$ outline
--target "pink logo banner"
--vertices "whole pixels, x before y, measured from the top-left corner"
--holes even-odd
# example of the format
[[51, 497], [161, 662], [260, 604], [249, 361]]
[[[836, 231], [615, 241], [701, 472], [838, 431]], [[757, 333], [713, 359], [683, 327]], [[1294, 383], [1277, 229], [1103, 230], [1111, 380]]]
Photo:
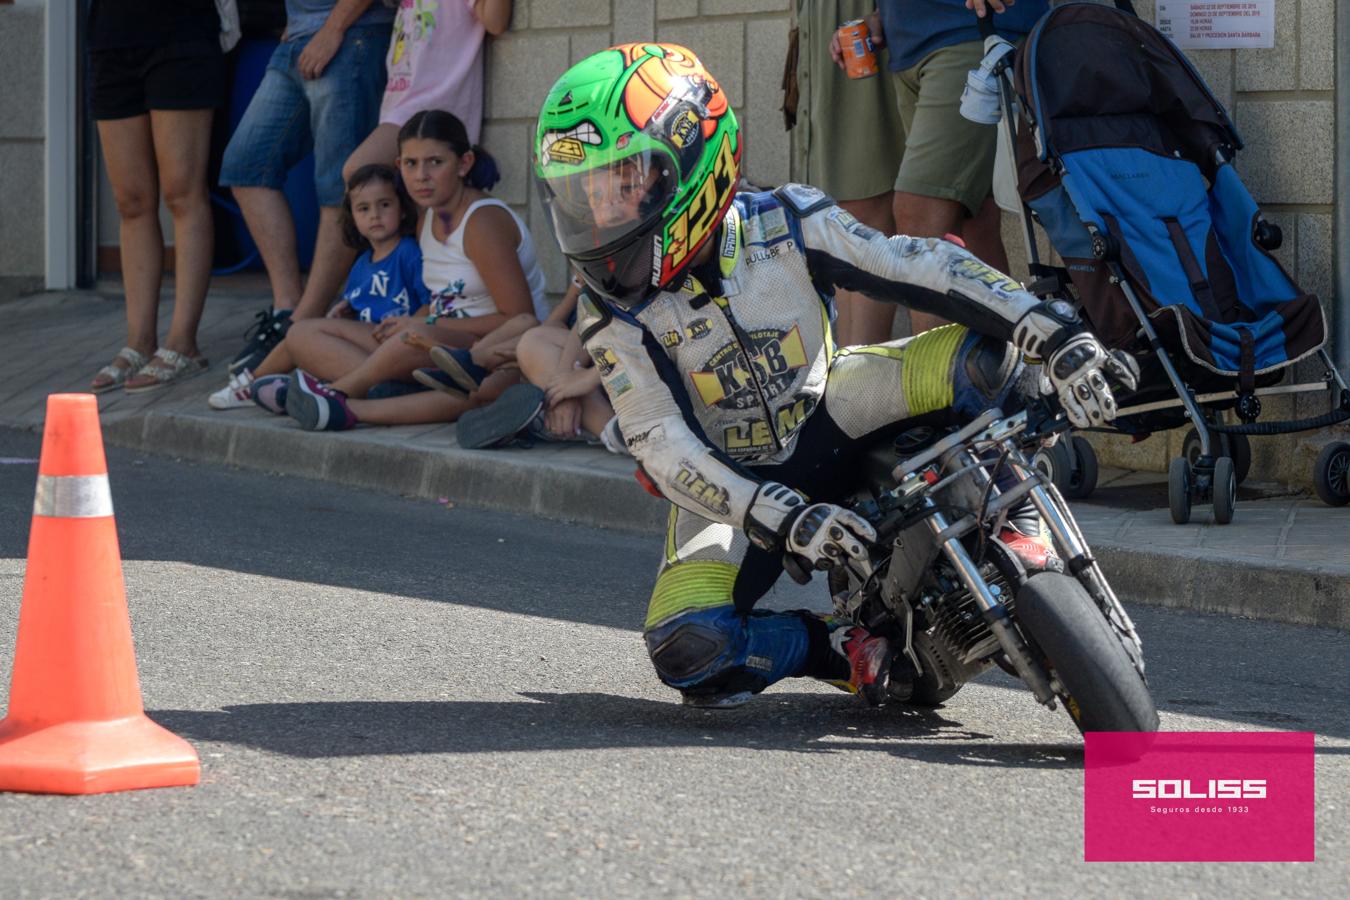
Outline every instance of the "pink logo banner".
[[1166, 732], [1150, 735], [1131, 733], [1088, 733], [1085, 737], [1085, 861], [1272, 862], [1314, 861], [1314, 735], [1310, 732]]

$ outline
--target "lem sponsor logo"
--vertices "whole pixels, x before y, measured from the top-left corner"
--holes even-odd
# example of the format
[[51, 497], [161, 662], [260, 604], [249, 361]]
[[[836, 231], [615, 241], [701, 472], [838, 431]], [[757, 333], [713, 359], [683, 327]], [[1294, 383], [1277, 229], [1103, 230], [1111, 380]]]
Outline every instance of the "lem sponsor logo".
[[710, 481], [689, 462], [682, 460], [672, 485], [679, 492], [705, 508], [719, 515], [726, 515], [730, 513], [729, 500], [729, 492], [723, 487]]

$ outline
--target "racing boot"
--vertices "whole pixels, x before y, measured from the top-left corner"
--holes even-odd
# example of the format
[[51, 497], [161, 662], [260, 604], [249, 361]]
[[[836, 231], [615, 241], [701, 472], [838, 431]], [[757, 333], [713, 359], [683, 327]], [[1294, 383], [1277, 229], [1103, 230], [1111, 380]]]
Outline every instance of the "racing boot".
[[1028, 575], [1046, 571], [1063, 573], [1064, 569], [1063, 563], [1050, 541], [1045, 535], [1043, 530], [1039, 528], [1033, 533], [1025, 533], [1017, 527], [1010, 524], [999, 533], [999, 540], [1018, 558]]
[[885, 637], [872, 634], [862, 627], [843, 620], [829, 618], [826, 623], [830, 626], [829, 644], [833, 657], [833, 667], [837, 669], [837, 677], [825, 678], [828, 682], [844, 690], [859, 695], [868, 706], [881, 706], [887, 701], [892, 669], [896, 654]]

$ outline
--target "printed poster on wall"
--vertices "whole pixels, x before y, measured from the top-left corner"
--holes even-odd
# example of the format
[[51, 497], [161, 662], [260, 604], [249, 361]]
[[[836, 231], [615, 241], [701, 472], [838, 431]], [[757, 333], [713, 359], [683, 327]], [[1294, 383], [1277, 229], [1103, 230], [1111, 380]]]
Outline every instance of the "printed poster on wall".
[[1275, 31], [1274, 11], [1275, 0], [1156, 0], [1156, 27], [1182, 49], [1273, 48]]

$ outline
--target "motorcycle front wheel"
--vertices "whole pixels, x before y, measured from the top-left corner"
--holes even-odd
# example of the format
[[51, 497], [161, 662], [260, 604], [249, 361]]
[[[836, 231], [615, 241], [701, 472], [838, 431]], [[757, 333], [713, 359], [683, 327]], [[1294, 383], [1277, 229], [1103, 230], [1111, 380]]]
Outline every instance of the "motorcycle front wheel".
[[1016, 616], [1025, 635], [1032, 641], [1066, 691], [1065, 706], [1081, 732], [1155, 732], [1159, 727], [1158, 714], [1148, 688], [1110, 624], [1078, 581], [1063, 574], [1044, 572], [1032, 576], [1017, 593]]

